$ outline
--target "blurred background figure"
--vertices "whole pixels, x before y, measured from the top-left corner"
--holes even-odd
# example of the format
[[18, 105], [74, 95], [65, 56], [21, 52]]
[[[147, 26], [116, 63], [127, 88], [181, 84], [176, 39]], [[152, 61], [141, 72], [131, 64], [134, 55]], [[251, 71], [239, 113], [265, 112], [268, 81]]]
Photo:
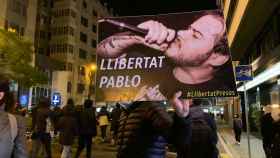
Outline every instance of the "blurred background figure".
[[121, 108], [119, 103], [117, 103], [116, 106], [112, 112], [112, 116], [111, 129], [113, 137], [111, 141], [111, 144], [114, 145], [115, 145], [115, 141], [117, 137], [117, 133], [119, 125], [119, 120], [121, 113]]
[[242, 128], [242, 121], [239, 117], [239, 114], [235, 114], [234, 116], [233, 123], [233, 128], [235, 136], [236, 143], [239, 145], [240, 145], [241, 138]]
[[260, 119], [260, 127], [263, 143], [263, 148], [265, 152], [265, 154], [267, 158], [271, 158], [271, 151], [273, 135], [273, 121], [274, 121], [272, 117], [270, 112], [266, 113], [263, 110], [263, 113]]
[[93, 101], [91, 100], [85, 100], [84, 107], [81, 111], [77, 112], [78, 128], [79, 137], [78, 144], [78, 148], [76, 153], [75, 158], [78, 158], [85, 147], [86, 145], [86, 156], [87, 158], [91, 158], [91, 154], [92, 138], [96, 136], [97, 134], [96, 124], [96, 120], [95, 111], [92, 105], [93, 105]]
[[109, 124], [109, 114], [105, 106], [103, 106], [100, 111], [97, 118], [98, 118], [99, 125], [101, 130], [102, 141], [105, 142], [106, 138], [107, 127]]
[[41, 97], [37, 106], [37, 108], [33, 109], [33, 114], [32, 119], [33, 117], [32, 124], [33, 131], [32, 138], [32, 153], [31, 157], [33, 158], [37, 158], [38, 157], [38, 153], [41, 147], [42, 146], [43, 146], [47, 158], [51, 158], [52, 157], [51, 150], [51, 129], [53, 126], [53, 113], [50, 108], [50, 102], [49, 98]]
[[67, 105], [63, 107], [62, 111], [62, 115], [59, 119], [57, 124], [57, 128], [59, 132], [59, 143], [63, 146], [63, 150], [61, 156], [61, 158], [72, 158], [72, 155], [71, 148], [73, 144], [75, 139], [75, 135], [79, 134], [78, 133], [78, 126], [77, 122], [75, 109], [74, 105], [74, 101], [72, 99], [68, 99], [67, 104]]
[[[273, 123], [273, 137], [272, 141], [271, 156], [273, 158], [279, 158], [280, 154], [280, 119], [279, 119]], [[280, 114], [278, 114], [279, 115], [280, 117]]]

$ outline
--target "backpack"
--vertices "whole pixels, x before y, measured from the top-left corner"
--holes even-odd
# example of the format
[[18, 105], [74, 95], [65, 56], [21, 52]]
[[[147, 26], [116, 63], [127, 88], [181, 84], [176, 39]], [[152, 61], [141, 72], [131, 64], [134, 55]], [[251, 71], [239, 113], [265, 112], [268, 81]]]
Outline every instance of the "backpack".
[[18, 127], [16, 117], [13, 115], [8, 113], [8, 117], [11, 129], [12, 142], [13, 141], [14, 142], [18, 133]]
[[208, 118], [202, 118], [196, 118], [192, 119], [192, 136], [190, 148], [191, 148], [190, 153], [191, 151], [191, 157], [202, 158], [211, 158], [215, 157], [217, 150], [215, 140], [215, 132], [217, 131], [214, 131], [206, 120]]

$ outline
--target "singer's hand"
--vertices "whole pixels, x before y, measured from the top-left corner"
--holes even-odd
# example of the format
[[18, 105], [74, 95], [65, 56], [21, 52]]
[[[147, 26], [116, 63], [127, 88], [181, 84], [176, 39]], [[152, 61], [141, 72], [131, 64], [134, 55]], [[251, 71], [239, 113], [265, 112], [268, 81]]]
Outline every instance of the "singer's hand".
[[148, 30], [148, 34], [145, 36], [144, 43], [145, 44], [153, 48], [161, 50], [167, 49], [168, 45], [175, 37], [175, 31], [171, 29], [169, 29], [161, 23], [157, 22], [158, 21], [149, 20], [138, 25], [138, 27], [144, 29]]
[[183, 117], [183, 118], [188, 116], [190, 111], [190, 107], [192, 103], [192, 100], [190, 99], [179, 99], [179, 98], [182, 94], [182, 92], [180, 91], [176, 93], [175, 94], [172, 99], [171, 101], [170, 101], [176, 112], [179, 117]]

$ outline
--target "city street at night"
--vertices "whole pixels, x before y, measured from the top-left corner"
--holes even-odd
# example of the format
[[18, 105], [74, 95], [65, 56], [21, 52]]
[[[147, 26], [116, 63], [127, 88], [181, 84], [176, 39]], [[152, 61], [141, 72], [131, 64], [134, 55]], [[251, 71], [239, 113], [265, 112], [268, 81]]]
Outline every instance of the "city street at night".
[[0, 0], [0, 158], [280, 158], [280, 0], [127, 0]]

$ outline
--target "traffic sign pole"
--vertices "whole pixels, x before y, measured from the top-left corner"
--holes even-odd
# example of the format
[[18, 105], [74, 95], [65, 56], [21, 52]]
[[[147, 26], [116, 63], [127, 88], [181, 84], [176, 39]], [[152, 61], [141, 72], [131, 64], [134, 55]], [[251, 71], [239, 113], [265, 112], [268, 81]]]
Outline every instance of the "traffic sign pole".
[[246, 124], [247, 135], [248, 145], [248, 150], [249, 158], [251, 158], [251, 154], [250, 141], [250, 129], [248, 115], [249, 108], [248, 105], [247, 97], [246, 86], [246, 82], [244, 82], [243, 85], [244, 89], [244, 93], [245, 107]]

